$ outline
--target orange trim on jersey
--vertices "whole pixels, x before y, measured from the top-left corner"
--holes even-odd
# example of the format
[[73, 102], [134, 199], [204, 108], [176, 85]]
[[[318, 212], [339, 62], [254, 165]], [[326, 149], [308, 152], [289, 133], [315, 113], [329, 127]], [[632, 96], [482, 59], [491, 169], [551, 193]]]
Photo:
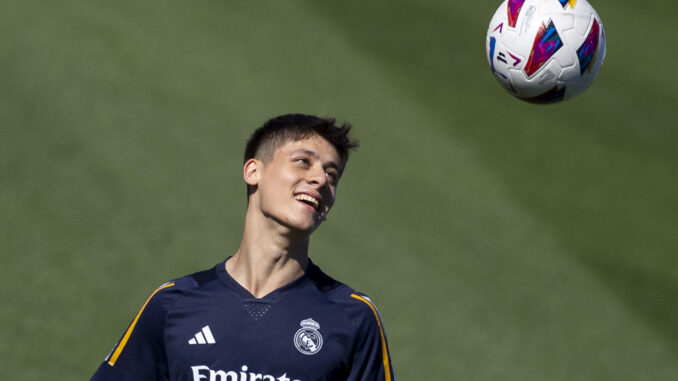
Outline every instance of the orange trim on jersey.
[[160, 291], [166, 288], [171, 287], [175, 285], [175, 283], [168, 283], [161, 286], [152, 293], [146, 301], [130, 325], [125, 334], [108, 360], [108, 364], [112, 366], [114, 365], [123, 350], [137, 323], [142, 313], [152, 298]]
[[383, 362], [385, 370], [385, 377], [386, 381], [391, 381], [390, 367], [389, 362], [388, 349], [386, 343], [385, 336], [381, 321], [378, 313], [376, 309], [372, 303], [367, 299], [363, 297], [356, 294], [349, 295], [353, 298], [361, 301], [368, 305], [372, 311], [377, 321], [380, 331], [383, 358]]

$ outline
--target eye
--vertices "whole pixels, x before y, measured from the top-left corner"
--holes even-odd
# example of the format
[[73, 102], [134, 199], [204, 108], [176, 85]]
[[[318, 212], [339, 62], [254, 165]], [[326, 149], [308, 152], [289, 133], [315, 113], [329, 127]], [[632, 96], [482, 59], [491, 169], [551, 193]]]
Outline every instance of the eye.
[[299, 164], [303, 166], [307, 166], [310, 165], [310, 161], [306, 158], [302, 157], [294, 159], [295, 163]]
[[328, 179], [330, 183], [335, 184], [337, 183], [338, 177], [337, 173], [333, 171], [327, 171], [326, 170], [325, 175]]

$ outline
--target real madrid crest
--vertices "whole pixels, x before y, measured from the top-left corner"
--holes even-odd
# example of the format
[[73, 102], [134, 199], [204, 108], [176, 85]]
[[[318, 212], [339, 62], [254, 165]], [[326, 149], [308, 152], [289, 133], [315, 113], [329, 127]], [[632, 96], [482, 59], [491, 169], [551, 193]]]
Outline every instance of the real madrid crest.
[[320, 326], [317, 322], [310, 318], [300, 322], [301, 328], [295, 333], [294, 340], [295, 347], [303, 354], [308, 355], [313, 355], [319, 352], [322, 347], [323, 342], [322, 337], [319, 331]]

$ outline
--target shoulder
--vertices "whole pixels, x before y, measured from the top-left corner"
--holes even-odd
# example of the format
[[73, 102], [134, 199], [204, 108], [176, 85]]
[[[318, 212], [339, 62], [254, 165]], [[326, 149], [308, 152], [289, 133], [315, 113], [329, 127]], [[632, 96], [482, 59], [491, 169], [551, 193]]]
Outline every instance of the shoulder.
[[162, 284], [152, 292], [147, 301], [148, 308], [155, 308], [168, 309], [171, 304], [187, 292], [191, 290], [198, 289], [218, 280], [216, 266], [212, 268], [187, 275], [172, 280]]
[[144, 379], [154, 378], [157, 367], [148, 367], [147, 364], [159, 364], [166, 361], [163, 350], [164, 326], [169, 312], [174, 302], [182, 296], [188, 290], [198, 288], [210, 283], [212, 278], [216, 279], [216, 268], [185, 276], [165, 283], [156, 288], [148, 297], [136, 315], [123, 335], [104, 362], [109, 366], [102, 366], [93, 379], [121, 379], [122, 372], [126, 374], [125, 379], [132, 379], [132, 374], [146, 375]]
[[395, 380], [391, 364], [389, 350], [385, 332], [379, 312], [375, 304], [367, 295], [329, 277], [316, 266], [307, 272], [319, 291], [336, 306], [341, 309], [350, 322], [354, 341], [351, 370], [347, 380], [369, 379], [374, 380]]
[[318, 266], [311, 264], [307, 272], [309, 277], [319, 291], [336, 306], [342, 309], [352, 323], [358, 330], [365, 329], [379, 329], [381, 326], [381, 319], [377, 307], [367, 295], [352, 288], [347, 285], [332, 278], [320, 270]]

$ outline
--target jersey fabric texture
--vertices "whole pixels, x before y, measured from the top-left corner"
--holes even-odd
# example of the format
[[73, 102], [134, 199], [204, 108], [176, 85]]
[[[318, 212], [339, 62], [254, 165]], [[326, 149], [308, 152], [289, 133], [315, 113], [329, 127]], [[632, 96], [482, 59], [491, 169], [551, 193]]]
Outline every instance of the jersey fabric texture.
[[376, 308], [366, 296], [331, 278], [311, 262], [302, 277], [262, 298], [255, 298], [225, 271], [225, 261], [211, 269], [177, 279], [161, 286], [150, 296], [118, 343], [93, 376], [92, 381], [117, 380], [268, 381], [357, 380], [395, 381], [382, 324]]

